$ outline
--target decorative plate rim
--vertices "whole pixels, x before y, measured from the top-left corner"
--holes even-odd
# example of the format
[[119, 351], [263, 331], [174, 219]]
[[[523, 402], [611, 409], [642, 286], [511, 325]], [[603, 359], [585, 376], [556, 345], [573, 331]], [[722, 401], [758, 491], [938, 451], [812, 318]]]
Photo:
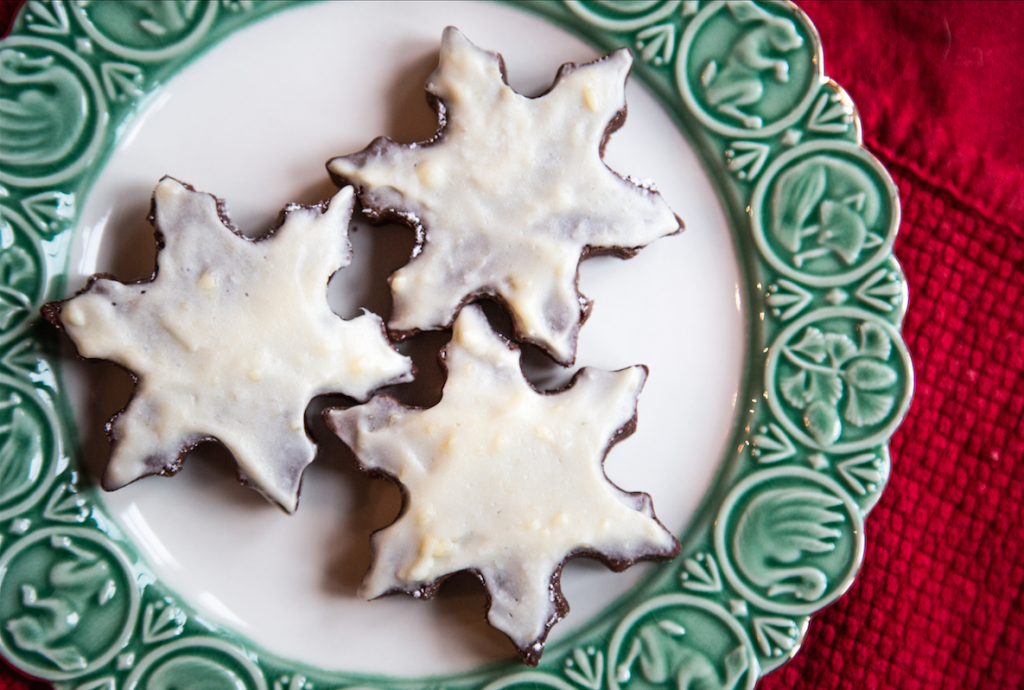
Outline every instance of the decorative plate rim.
[[[863, 522], [889, 478], [888, 442], [912, 400], [913, 368], [899, 329], [907, 306], [907, 284], [892, 249], [900, 218], [898, 193], [888, 173], [862, 145], [859, 117], [846, 92], [825, 76], [820, 39], [806, 15], [791, 3], [687, 0], [598, 1], [556, 0], [522, 6], [604, 50], [626, 45], [635, 51], [634, 75], [657, 97], [698, 152], [726, 211], [745, 278], [749, 336], [744, 390], [750, 403], [736, 417], [732, 457], [726, 457], [697, 515], [681, 536], [684, 550], [582, 629], [549, 646], [536, 671], [505, 662], [450, 676], [412, 679], [323, 671], [276, 657], [229, 630], [208, 624], [158, 581], [135, 548], [91, 497], [68, 452], [76, 445], [52, 339], [37, 328], [39, 306], [62, 295], [69, 246], [82, 202], [118, 140], [118, 129], [147, 96], [194, 58], [236, 30], [293, 4], [222, 0], [191, 7], [176, 31], [155, 31], [146, 44], [111, 25], [109, 13], [91, 16], [88, 5], [62, 0], [24, 4], [0, 50], [0, 101], [10, 119], [0, 118], [0, 162], [0, 371], [0, 602], [8, 612], [0, 633], [0, 655], [20, 670], [67, 688], [135, 688], [183, 668], [194, 677], [233, 679], [251, 689], [300, 690], [330, 686], [484, 688], [541, 685], [563, 690], [619, 689], [640, 678], [654, 685], [670, 677], [704, 679], [729, 688], [750, 687], [797, 652], [811, 615], [839, 598], [853, 582], [865, 552]], [[62, 611], [61, 591], [95, 582], [100, 590], [71, 613], [104, 621], [84, 638], [76, 616], [61, 636], [31, 637], [46, 627], [27, 610]], [[68, 101], [85, 115], [41, 144], [17, 129], [21, 113], [58, 121]]]

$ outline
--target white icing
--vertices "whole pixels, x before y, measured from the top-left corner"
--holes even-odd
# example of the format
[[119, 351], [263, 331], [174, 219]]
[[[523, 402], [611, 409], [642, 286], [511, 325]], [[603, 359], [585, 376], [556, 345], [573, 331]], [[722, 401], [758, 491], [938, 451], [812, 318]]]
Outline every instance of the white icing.
[[380, 395], [365, 405], [324, 413], [330, 427], [354, 450], [362, 466], [391, 474], [406, 487], [407, 509], [395, 523], [373, 535], [373, 562], [360, 590], [363, 597], [374, 598], [396, 589], [415, 593], [444, 575], [467, 569], [479, 570], [492, 599], [488, 619], [523, 651], [541, 642], [558, 618], [551, 576], [567, 555], [580, 550], [597, 551], [617, 560], [672, 555], [677, 543], [655, 518], [648, 496], [627, 494], [607, 481], [602, 464], [612, 437], [631, 421], [647, 371], [640, 365], [612, 373], [584, 367], [572, 387], [556, 394], [539, 394], [523, 378], [518, 353], [492, 332], [479, 306], [463, 308], [444, 354], [448, 372], [442, 399], [433, 409], [412, 409]]
[[422, 225], [422, 251], [390, 278], [395, 307], [388, 327], [396, 331], [426, 330], [447, 327], [466, 297], [482, 293], [499, 295], [511, 308], [519, 336], [546, 349], [562, 364], [574, 361], [576, 333], [581, 320], [582, 302], [576, 288], [577, 267], [584, 247], [635, 249], [680, 229], [680, 223], [659, 194], [616, 176], [604, 163], [599, 152], [608, 124], [625, 106], [624, 85], [633, 59], [627, 50], [618, 50], [598, 61], [561, 74], [548, 94], [534, 100], [515, 93], [502, 79], [498, 56], [475, 47], [455, 27], [444, 31], [439, 66], [426, 83], [427, 90], [442, 101], [440, 139], [434, 143], [403, 145], [380, 139], [363, 152], [329, 161], [330, 172], [361, 187], [364, 205], [412, 214], [414, 225]]
[[84, 357], [108, 359], [124, 366], [139, 378], [130, 406], [113, 421], [114, 449], [102, 483], [115, 489], [143, 476], [172, 468], [181, 449], [203, 437], [215, 437], [231, 450], [243, 475], [261, 492], [290, 512], [296, 508], [302, 470], [314, 459], [315, 447], [304, 431], [304, 411], [312, 396], [338, 391], [362, 400], [381, 385], [411, 378], [411, 361], [394, 351], [384, 336], [381, 318], [368, 313], [346, 322], [329, 310], [326, 287], [331, 274], [351, 261], [347, 230], [354, 200], [351, 188], [342, 189], [324, 210], [289, 206], [283, 225], [267, 238], [253, 242], [234, 233], [219, 219], [215, 197], [190, 190], [172, 178], [163, 178], [154, 191], [154, 223], [167, 245], [157, 254], [158, 274], [152, 282], [126, 285], [107, 279], [96, 280], [88, 291], [64, 303], [60, 314], [64, 328]]

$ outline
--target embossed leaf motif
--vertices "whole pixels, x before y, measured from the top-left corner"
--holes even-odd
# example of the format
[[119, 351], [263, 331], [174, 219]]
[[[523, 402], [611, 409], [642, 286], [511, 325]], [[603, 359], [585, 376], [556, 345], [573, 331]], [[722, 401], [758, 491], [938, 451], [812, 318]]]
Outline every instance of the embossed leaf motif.
[[844, 412], [844, 417], [856, 426], [861, 426], [878, 423], [888, 415], [894, 404], [895, 400], [893, 396], [858, 391], [851, 388], [850, 397]]
[[830, 333], [825, 336], [826, 350], [833, 366], [840, 366], [850, 359], [858, 354], [858, 348], [850, 338], [841, 334]]
[[783, 378], [780, 384], [780, 390], [789, 402], [798, 409], [804, 409], [819, 401], [834, 405], [842, 397], [843, 387], [842, 379], [837, 375], [831, 373], [814, 371], [810, 372], [802, 369], [792, 377]]
[[805, 355], [815, 362], [820, 363], [825, 359], [826, 354], [825, 339], [824, 335], [819, 329], [812, 327], [808, 327], [804, 332], [802, 339], [797, 343], [791, 346], [792, 350]]
[[877, 246], [883, 239], [868, 230], [865, 214], [872, 217], [874, 204], [868, 202], [868, 193], [860, 186], [853, 187], [841, 172], [830, 178], [827, 166], [814, 161], [806, 161], [782, 175], [773, 195], [771, 233], [775, 240], [792, 255], [792, 263], [798, 268], [811, 260], [833, 255], [846, 265], [854, 265], [864, 248]]
[[842, 432], [842, 425], [835, 407], [823, 401], [818, 401], [811, 404], [805, 412], [804, 419], [805, 426], [818, 443], [825, 445], [830, 445], [838, 439]]
[[[7, 330], [18, 318], [23, 318], [32, 311], [32, 299], [28, 293], [34, 292], [37, 275], [35, 262], [28, 251], [14, 243], [14, 236], [10, 226], [0, 221], [0, 330]], [[0, 206], [0, 215], [7, 211]]]
[[564, 671], [567, 677], [588, 690], [600, 690], [604, 673], [604, 654], [591, 647], [585, 651], [581, 648], [575, 649], [571, 659], [567, 659], [564, 663]]
[[864, 323], [860, 329], [860, 351], [862, 355], [873, 357], [883, 360], [887, 360], [891, 351], [891, 340], [883, 328], [876, 324], [870, 323]]
[[150, 644], [165, 641], [181, 634], [187, 617], [185, 613], [177, 607], [163, 602], [151, 604], [146, 608], [143, 619], [142, 639], [144, 644]]
[[40, 34], [63, 35], [69, 33], [70, 25], [66, 10], [61, 2], [50, 2], [48, 6], [39, 0], [31, 0], [27, 4], [29, 18], [35, 21], [27, 25], [29, 29]]
[[867, 229], [863, 221], [853, 208], [842, 203], [827, 200], [821, 203], [820, 211], [822, 226], [828, 229], [818, 238], [821, 244], [833, 250], [846, 264], [851, 264], [857, 259], [867, 237]]
[[868, 359], [861, 359], [851, 364], [846, 371], [847, 377], [853, 387], [862, 390], [877, 390], [886, 388], [896, 382], [895, 372], [889, 367], [876, 361]]
[[20, 316], [31, 310], [31, 304], [27, 297], [21, 293], [13, 290], [5, 289], [0, 285], [0, 329], [6, 329]]
[[792, 374], [780, 376], [778, 387], [781, 395], [795, 409], [802, 410], [804, 426], [817, 443], [827, 446], [836, 442], [842, 434], [842, 421], [837, 408], [845, 394], [847, 399], [842, 418], [857, 427], [879, 423], [888, 415], [895, 403], [895, 397], [881, 392], [897, 383], [897, 373], [885, 362], [891, 354], [891, 339], [878, 324], [865, 323], [860, 327], [860, 346], [845, 334], [825, 333], [813, 326], [806, 327], [798, 343], [783, 348], [784, 357], [796, 368]]
[[713, 556], [705, 553], [698, 553], [695, 557], [686, 559], [684, 566], [686, 570], [681, 576], [683, 587], [695, 591], [709, 593], [722, 591], [722, 582], [718, 568]]
[[800, 250], [803, 236], [802, 231], [807, 221], [824, 194], [826, 187], [826, 174], [823, 167], [808, 167], [800, 174], [787, 177], [781, 185], [780, 194], [787, 201], [777, 208], [773, 231], [776, 238], [788, 251], [795, 253]]
[[8, 247], [3, 247], [3, 252], [0, 256], [0, 282], [5, 286], [17, 289], [28, 289], [34, 282], [35, 272], [35, 266], [28, 252], [21, 247], [13, 245]]
[[[0, 506], [23, 492], [38, 476], [42, 462], [40, 442], [41, 432], [31, 418], [20, 408], [14, 407], [9, 423], [0, 425]], [[18, 402], [17, 396], [13, 397], [1, 407], [8, 407]]]

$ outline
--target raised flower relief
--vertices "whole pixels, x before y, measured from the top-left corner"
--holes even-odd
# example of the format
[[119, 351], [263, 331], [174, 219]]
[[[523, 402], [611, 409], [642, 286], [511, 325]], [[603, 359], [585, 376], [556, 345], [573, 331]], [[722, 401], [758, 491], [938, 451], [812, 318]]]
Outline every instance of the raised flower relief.
[[887, 363], [892, 349], [891, 339], [880, 325], [866, 322], [860, 326], [857, 341], [842, 333], [824, 332], [814, 325], [804, 328], [798, 342], [783, 345], [781, 349], [785, 364], [781, 369], [792, 373], [779, 375], [778, 390], [791, 407], [802, 411], [802, 422], [807, 432], [822, 446], [830, 446], [841, 437], [844, 422], [859, 427], [874, 425], [884, 420], [893, 409], [897, 398], [890, 390], [898, 380], [897, 371]]
[[[913, 373], [909, 353], [896, 328], [889, 322], [862, 309], [841, 306], [818, 309], [795, 319], [771, 340], [765, 367], [765, 393], [773, 418], [772, 422], [794, 442], [815, 452], [850, 454], [865, 452], [885, 443], [907, 410], [911, 398]], [[761, 432], [754, 443], [768, 453], [774, 450], [769, 436], [778, 441], [778, 434]]]

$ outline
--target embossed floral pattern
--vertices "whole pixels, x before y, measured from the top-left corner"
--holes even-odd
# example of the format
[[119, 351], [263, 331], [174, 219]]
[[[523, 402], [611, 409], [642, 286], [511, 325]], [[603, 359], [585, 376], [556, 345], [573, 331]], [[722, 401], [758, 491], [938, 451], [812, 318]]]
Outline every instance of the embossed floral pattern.
[[[860, 328], [860, 344], [842, 333], [825, 333], [813, 326], [806, 327], [799, 342], [782, 346], [783, 355], [796, 370], [794, 374], [780, 377], [779, 390], [790, 405], [803, 411], [804, 424], [815, 439], [824, 446], [834, 443], [842, 433], [842, 420], [859, 427], [877, 423], [885, 418], [893, 408], [896, 397], [883, 392], [897, 382], [896, 370], [885, 363], [891, 353], [891, 340], [879, 325], [867, 323]], [[842, 399], [846, 399], [841, 418], [838, 410]]]

